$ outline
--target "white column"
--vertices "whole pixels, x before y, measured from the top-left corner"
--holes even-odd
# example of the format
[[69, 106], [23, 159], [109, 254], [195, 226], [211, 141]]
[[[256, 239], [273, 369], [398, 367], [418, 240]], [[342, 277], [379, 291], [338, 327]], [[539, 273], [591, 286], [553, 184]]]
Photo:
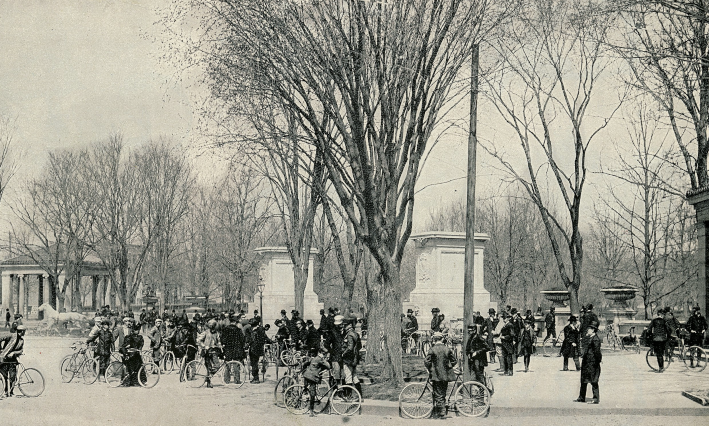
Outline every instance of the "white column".
[[[66, 291], [64, 294], [64, 305], [60, 307], [58, 302], [57, 305], [57, 311], [61, 313], [62, 312], [67, 312], [71, 310], [67, 308], [67, 303], [71, 303], [69, 301], [68, 293]], [[60, 290], [64, 287], [65, 274], [60, 274], [57, 278], [57, 294], [59, 294]]]
[[13, 310], [12, 292], [13, 288], [12, 283], [12, 278], [10, 273], [2, 273], [2, 320], [4, 321], [5, 317], [4, 316], [7, 309]]
[[22, 314], [25, 320], [27, 316], [25, 311], [26, 303], [26, 296], [25, 287], [26, 283], [25, 276], [21, 273], [18, 277], [19, 282], [18, 303], [18, 310], [20, 314]]
[[47, 274], [42, 274], [43, 279], [44, 295], [44, 302], [50, 304], [48, 305], [52, 306], [52, 299], [51, 301], [52, 292], [49, 279], [49, 275]]

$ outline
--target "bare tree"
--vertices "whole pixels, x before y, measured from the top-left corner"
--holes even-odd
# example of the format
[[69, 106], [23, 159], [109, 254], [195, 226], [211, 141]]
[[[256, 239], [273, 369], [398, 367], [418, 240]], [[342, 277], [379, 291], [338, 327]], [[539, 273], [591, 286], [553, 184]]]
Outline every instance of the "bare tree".
[[244, 293], [253, 294], [253, 282], [250, 287], [248, 279], [254, 277], [259, 265], [257, 255], [253, 250], [259, 246], [265, 244], [273, 237], [269, 225], [273, 214], [272, 210], [273, 198], [266, 190], [266, 186], [260, 174], [256, 170], [233, 163], [223, 181], [215, 189], [213, 196], [214, 232], [214, 247], [216, 259], [223, 268], [229, 272], [231, 279], [227, 281], [228, 285], [222, 290], [225, 302], [234, 308], [241, 300]]
[[[80, 275], [81, 265], [89, 250], [84, 241], [92, 229], [94, 213], [98, 205], [89, 190], [89, 182], [83, 171], [89, 155], [84, 151], [62, 151], [51, 154], [42, 176], [29, 182], [20, 197], [10, 207], [23, 226], [13, 226], [13, 235], [25, 254], [34, 260], [49, 276], [51, 294], [47, 296], [50, 303], [55, 308], [63, 309], [68, 291], [73, 294], [72, 307], [76, 308], [78, 300], [78, 282], [75, 278]], [[58, 281], [60, 276], [64, 276], [63, 282]]]
[[[502, 59], [502, 69], [487, 80], [489, 97], [502, 117], [513, 131], [525, 160], [521, 167], [508, 159], [503, 151], [489, 144], [480, 144], [484, 149], [499, 161], [504, 172], [523, 185], [529, 197], [537, 206], [549, 238], [561, 279], [571, 296], [570, 305], [573, 314], [579, 313], [578, 292], [582, 282], [583, 244], [580, 226], [582, 196], [587, 177], [586, 158], [589, 145], [607, 125], [614, 111], [595, 121], [589, 114], [589, 108], [594, 97], [596, 85], [609, 64], [604, 40], [612, 23], [593, 2], [570, 0], [534, 0], [526, 3], [502, 36], [491, 44]], [[564, 206], [563, 214], [555, 214], [550, 206], [559, 198]], [[549, 188], [545, 186], [548, 181], [554, 182]], [[561, 244], [567, 247], [562, 251]]]
[[[679, 161], [671, 161], [690, 179], [691, 191], [701, 190], [709, 184], [709, 176], [707, 172], [707, 157], [709, 153], [709, 142], [707, 131], [709, 120], [709, 10], [704, 0], [625, 0], [613, 4], [612, 10], [619, 14], [624, 42], [614, 47], [625, 58], [632, 73], [627, 82], [632, 86], [651, 95], [663, 111], [681, 154]], [[676, 193], [684, 193], [677, 188]]]

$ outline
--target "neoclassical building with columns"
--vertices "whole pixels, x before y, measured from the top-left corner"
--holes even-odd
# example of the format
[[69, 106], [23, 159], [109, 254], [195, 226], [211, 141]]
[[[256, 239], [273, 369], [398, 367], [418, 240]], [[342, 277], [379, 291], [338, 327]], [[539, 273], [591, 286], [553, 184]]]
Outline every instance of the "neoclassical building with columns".
[[[45, 303], [49, 303], [53, 308], [57, 309], [58, 300], [55, 288], [50, 285], [49, 273], [34, 259], [40, 259], [36, 253], [32, 256], [22, 255], [12, 257], [0, 263], [0, 269], [2, 277], [2, 285], [0, 289], [0, 298], [2, 302], [2, 316], [8, 308], [12, 313], [20, 313], [27, 319], [43, 319], [42, 314], [36, 308]], [[81, 273], [82, 280], [91, 279], [90, 283], [84, 282], [83, 290], [90, 286], [91, 296], [90, 308], [95, 309], [99, 306], [107, 304], [115, 307], [115, 291], [112, 291], [110, 278], [106, 269], [98, 258], [94, 255], [89, 255], [83, 263]], [[71, 311], [73, 297], [78, 296], [82, 299], [78, 306], [84, 306], [86, 299], [81, 296], [81, 289], [72, 293], [71, 289], [76, 283], [72, 282], [67, 289], [64, 305], [60, 311]], [[64, 283], [65, 273], [61, 272], [57, 278], [57, 282]], [[65, 269], [62, 261], [56, 263], [57, 270], [61, 271]]]

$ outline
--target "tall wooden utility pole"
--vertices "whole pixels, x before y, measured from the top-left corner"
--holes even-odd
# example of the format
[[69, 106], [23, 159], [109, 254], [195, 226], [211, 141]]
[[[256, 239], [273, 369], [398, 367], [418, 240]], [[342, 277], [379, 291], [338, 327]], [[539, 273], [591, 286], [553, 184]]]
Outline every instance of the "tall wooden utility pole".
[[461, 366], [464, 376], [464, 382], [472, 379], [467, 363], [467, 355], [465, 351], [468, 339], [468, 325], [473, 324], [474, 294], [474, 266], [475, 244], [475, 205], [476, 169], [477, 127], [478, 72], [479, 68], [479, 44], [476, 43], [473, 47], [471, 65], [471, 86], [469, 119], [470, 119], [468, 146], [467, 186], [466, 221], [466, 237], [464, 271], [464, 319], [463, 342], [463, 366]]

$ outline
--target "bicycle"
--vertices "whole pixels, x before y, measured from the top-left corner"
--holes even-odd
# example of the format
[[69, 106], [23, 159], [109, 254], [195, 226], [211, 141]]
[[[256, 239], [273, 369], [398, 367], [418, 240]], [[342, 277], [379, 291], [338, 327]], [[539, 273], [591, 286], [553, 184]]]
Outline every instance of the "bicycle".
[[613, 351], [625, 349], [623, 343], [615, 331], [613, 324], [608, 324], [605, 329], [606, 337], [605, 341], [608, 346], [612, 348]]
[[[105, 373], [105, 379], [109, 386], [114, 387], [123, 386], [127, 385], [127, 381], [130, 377], [123, 362], [114, 361], [109, 364]], [[138, 382], [141, 387], [146, 388], [152, 388], [160, 381], [160, 369], [155, 363], [151, 362], [144, 363], [137, 372]], [[129, 352], [136, 352], [136, 349], [129, 349]]]
[[209, 377], [211, 383], [213, 378], [218, 378], [216, 385], [233, 385], [233, 387], [240, 388], [246, 380], [248, 374], [244, 366], [241, 362], [233, 360], [231, 361], [221, 362], [214, 374], [209, 374], [206, 366], [202, 361], [194, 360], [189, 362], [185, 368], [184, 378], [188, 385], [193, 388], [198, 388], [204, 385]]
[[287, 372], [278, 380], [274, 389], [274, 402], [276, 406], [283, 408], [285, 407], [285, 398], [284, 396], [287, 389], [295, 384], [300, 384], [302, 375], [302, 364], [297, 366], [288, 366]]
[[555, 354], [559, 355], [562, 344], [565, 336], [562, 330], [557, 338], [553, 337], [544, 341], [543, 344], [543, 351], [545, 357], [549, 357]]
[[[44, 378], [40, 371], [34, 368], [25, 368], [22, 363], [16, 363], [16, 378], [13, 384], [12, 388], [7, 389], [7, 393], [5, 393], [6, 385], [5, 379], [1, 373], [0, 376], [0, 395], [12, 396], [16, 387], [25, 397], [37, 397], [42, 394], [45, 388], [45, 383]], [[0, 365], [5, 364], [13, 364], [0, 362]]]
[[[473, 417], [488, 416], [490, 408], [490, 399], [494, 389], [491, 376], [485, 373], [487, 385], [474, 381], [462, 382], [462, 370], [455, 369], [456, 377], [446, 401], [446, 411], [452, 410], [467, 417]], [[406, 418], [419, 419], [429, 417], [433, 408], [433, 395], [430, 375], [425, 383], [410, 383], [403, 388], [399, 396], [399, 411], [401, 416]]]
[[80, 376], [85, 384], [93, 384], [97, 380], [99, 372], [99, 362], [94, 358], [89, 355], [89, 349], [84, 342], [79, 341], [72, 344], [73, 353], [63, 358], [60, 364], [61, 377], [63, 383], [70, 383], [76, 375]]
[[[318, 414], [323, 412], [326, 408], [330, 407], [331, 411], [339, 415], [350, 416], [360, 412], [362, 398], [358, 391], [352, 385], [341, 385], [334, 382], [334, 380], [323, 380], [316, 388], [313, 412]], [[304, 384], [294, 384], [285, 391], [284, 398], [284, 402], [287, 410], [293, 414], [304, 414], [309, 411], [311, 395]]]
[[162, 374], [171, 374], [175, 369], [176, 358], [174, 353], [167, 349], [167, 345], [166, 342], [162, 342], [157, 360], [152, 353], [152, 361], [159, 366], [162, 370]]
[[692, 346], [685, 351], [683, 360], [686, 368], [694, 369], [694, 371], [699, 372], [703, 371], [707, 365], [707, 353], [702, 347], [698, 346]]
[[672, 349], [667, 344], [663, 355], [664, 365], [662, 369], [660, 369], [657, 358], [655, 352], [654, 347], [650, 347], [646, 354], [646, 362], [649, 367], [654, 371], [663, 372], [669, 367], [673, 360]]
[[302, 359], [302, 355], [300, 351], [296, 350], [294, 342], [290, 339], [284, 340], [285, 348], [280, 354], [280, 358], [284, 365], [289, 366], [296, 365], [300, 363]]

